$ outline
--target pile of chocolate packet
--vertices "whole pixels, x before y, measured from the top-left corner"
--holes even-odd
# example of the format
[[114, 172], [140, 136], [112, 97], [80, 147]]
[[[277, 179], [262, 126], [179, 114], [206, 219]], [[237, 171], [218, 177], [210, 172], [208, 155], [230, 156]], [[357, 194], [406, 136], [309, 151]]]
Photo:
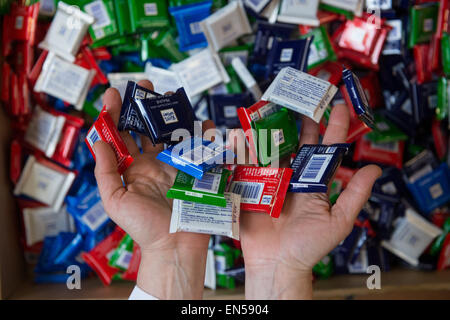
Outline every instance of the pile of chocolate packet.
[[[67, 282], [67, 266], [78, 265], [84, 278], [96, 274], [106, 286], [114, 280], [136, 281], [140, 258], [140, 247], [106, 215], [94, 177], [95, 155], [91, 146], [100, 139], [113, 146], [121, 175], [134, 161], [118, 132], [129, 131], [138, 141], [141, 134], [166, 148], [156, 157], [179, 171], [166, 197], [174, 200], [169, 232], [198, 232], [211, 234], [205, 286], [233, 288], [244, 279], [244, 263], [239, 241], [239, 214], [251, 211], [279, 219], [287, 193], [328, 193], [333, 204], [359, 167], [373, 162], [383, 168], [383, 176], [376, 182], [370, 199], [361, 212], [350, 235], [312, 270], [317, 277], [326, 278], [334, 274], [365, 274], [369, 265], [378, 265], [384, 272], [396, 266], [425, 270], [450, 268], [450, 155], [449, 151], [450, 67], [450, 1], [374, 0], [313, 0], [292, 2], [287, 0], [154, 0], [14, 1], [0, 0], [2, 25], [1, 102], [9, 118], [13, 137], [10, 149], [10, 177], [20, 212], [21, 240], [27, 262], [33, 266], [36, 283]], [[332, 110], [338, 103], [347, 105], [352, 116], [346, 144], [328, 145], [299, 145], [303, 117], [307, 117], [318, 123], [323, 136]], [[225, 139], [230, 129], [243, 129], [252, 165], [235, 164], [238, 158]], [[118, 89], [123, 103], [117, 127], [101, 101], [108, 86]], [[204, 139], [196, 124], [207, 119], [213, 120], [222, 139]], [[140, 80], [152, 80], [153, 91], [138, 85]], [[181, 141], [171, 139], [177, 130], [189, 135]], [[288, 159], [291, 167], [279, 168], [279, 162]]]

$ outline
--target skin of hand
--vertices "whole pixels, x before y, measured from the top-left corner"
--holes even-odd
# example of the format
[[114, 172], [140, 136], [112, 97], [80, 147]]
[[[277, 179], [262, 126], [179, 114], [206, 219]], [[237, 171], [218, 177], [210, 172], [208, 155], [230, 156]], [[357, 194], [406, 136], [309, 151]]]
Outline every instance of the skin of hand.
[[[242, 212], [240, 219], [240, 235], [246, 270], [245, 291], [246, 299], [312, 299], [312, 268], [335, 247], [348, 236], [360, 211], [370, 196], [373, 184], [381, 174], [381, 169], [373, 164], [359, 170], [353, 177], [346, 188], [341, 194], [334, 206], [330, 206], [327, 194], [309, 193], [288, 193], [280, 218], [276, 219], [262, 213]], [[349, 126], [349, 111], [346, 105], [338, 105], [333, 108], [322, 144], [328, 145], [345, 142]], [[300, 145], [307, 144], [317, 144], [319, 139], [319, 129], [317, 124], [304, 116]], [[236, 148], [245, 148], [244, 134], [232, 131], [234, 137], [230, 136], [231, 144]], [[289, 165], [279, 165], [284, 168]]]
[[[95, 143], [96, 164], [95, 173], [101, 197], [106, 211], [112, 220], [131, 236], [140, 245], [142, 254], [137, 283], [138, 287], [150, 294], [160, 299], [201, 299], [203, 294], [206, 259], [210, 235], [183, 232], [179, 233], [169, 234], [169, 230], [172, 208], [172, 200], [166, 198], [166, 193], [173, 183], [177, 173], [176, 169], [156, 159], [156, 155], [164, 149], [162, 145], [153, 146], [149, 138], [140, 135], [143, 150], [141, 154], [136, 143], [130, 134], [126, 132], [120, 132], [122, 137], [134, 161], [123, 175], [125, 187], [117, 170], [117, 162], [112, 149], [107, 143], [100, 141]], [[122, 105], [120, 93], [115, 89], [110, 88], [104, 93], [103, 102], [117, 127]], [[153, 91], [153, 84], [149, 81], [142, 81], [138, 84]], [[203, 122], [203, 130], [215, 127], [211, 122]]]

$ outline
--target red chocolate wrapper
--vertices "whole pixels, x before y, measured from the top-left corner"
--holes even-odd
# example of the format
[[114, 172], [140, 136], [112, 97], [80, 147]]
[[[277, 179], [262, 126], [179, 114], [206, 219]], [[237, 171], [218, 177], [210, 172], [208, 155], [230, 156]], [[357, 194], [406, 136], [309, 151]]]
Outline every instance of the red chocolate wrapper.
[[413, 50], [415, 62], [417, 77], [417, 82], [419, 85], [432, 80], [432, 73], [431, 66], [429, 63], [429, 58], [431, 47], [430, 49], [430, 44], [419, 44], [415, 45]]
[[87, 264], [92, 268], [99, 277], [103, 283], [103, 284], [107, 286], [111, 284], [112, 278], [119, 270], [108, 265], [108, 257], [109, 253], [115, 250], [119, 244], [120, 241], [125, 234], [125, 232], [121, 228], [118, 227], [107, 237], [102, 241], [88, 253], [82, 253], [82, 257]]
[[257, 140], [255, 136], [256, 132], [251, 125], [254, 120], [254, 113], [259, 120], [265, 117], [265, 112], [263, 112], [266, 106], [267, 106], [271, 103], [267, 101], [260, 101], [248, 108], [239, 108], [237, 111], [239, 119], [247, 140], [251, 164], [258, 164], [258, 159], [256, 147]]
[[336, 47], [336, 53], [340, 59], [347, 59], [358, 65], [378, 71], [379, 67], [379, 58], [389, 31], [393, 28], [385, 24], [385, 20], [381, 19], [369, 14], [364, 14], [362, 18], [356, 17], [352, 20], [348, 20], [340, 26], [332, 36], [332, 40]]
[[2, 75], [3, 75], [1, 83], [1, 101], [7, 103], [8, 103], [10, 99], [11, 83], [11, 68], [8, 62], [3, 62], [2, 69]]
[[450, 234], [447, 234], [442, 248], [441, 251], [437, 266], [437, 270], [443, 270], [449, 268], [450, 268]]
[[133, 252], [128, 269], [121, 275], [122, 280], [134, 281], [134, 283], [137, 279], [137, 276], [141, 259], [141, 251], [139, 245], [135, 242], [134, 241], [133, 248]]
[[12, 56], [14, 68], [15, 71], [22, 74], [28, 75], [31, 71], [33, 65], [34, 57], [34, 48], [27, 42], [16, 42], [14, 45], [14, 55]]
[[52, 159], [68, 167], [71, 162], [72, 156], [76, 147], [77, 142], [80, 131], [84, 124], [84, 120], [81, 118], [63, 113], [58, 113], [59, 115], [63, 115], [66, 119], [63, 129], [61, 133], [61, 137], [53, 155]]
[[437, 27], [436, 33], [432, 36], [430, 53], [428, 57], [429, 63], [433, 71], [439, 71], [442, 69], [441, 58], [441, 39], [444, 32], [450, 33], [449, 18], [450, 20], [450, 2], [447, 0], [440, 0]]
[[22, 170], [22, 148], [21, 144], [18, 139], [14, 139], [11, 144], [10, 153], [10, 177], [11, 181], [15, 184], [17, 183], [20, 177]]
[[[241, 210], [246, 211], [267, 213], [274, 218], [279, 218], [289, 185], [293, 170], [289, 168], [267, 168], [243, 166], [238, 166], [234, 172], [230, 188], [230, 192], [241, 194]], [[252, 197], [245, 197], [247, 192]], [[252, 188], [252, 192], [246, 191]]]
[[37, 80], [42, 70], [43, 65], [47, 57], [48, 53], [48, 51], [44, 50], [40, 55], [38, 59], [32, 68], [28, 76], [28, 78], [30, 82], [31, 87], [34, 87]]
[[109, 82], [107, 78], [100, 68], [95, 60], [94, 54], [89, 47], [83, 46], [79, 54], [77, 55], [75, 63], [76, 64], [86, 69], [95, 70], [96, 74], [93, 79], [91, 83], [91, 88], [99, 84], [105, 85]]
[[448, 142], [447, 131], [442, 129], [441, 125], [441, 121], [434, 119], [432, 125], [432, 132], [435, 148], [439, 159], [445, 159], [445, 158], [447, 154]]
[[20, 100], [21, 91], [19, 85], [19, 78], [17, 74], [13, 72], [11, 78], [10, 97], [10, 101], [9, 105], [10, 107], [9, 112], [11, 116], [17, 117], [21, 115], [21, 104]]
[[383, 144], [374, 143], [364, 137], [362, 137], [357, 141], [355, 150], [353, 156], [353, 161], [360, 161], [380, 163], [397, 167], [397, 168], [402, 169], [403, 163], [403, 157], [405, 142], [401, 141]]
[[16, 1], [11, 4], [11, 10], [10, 14], [5, 16], [7, 19], [11, 19], [8, 24], [9, 24], [9, 28], [8, 32], [10, 32], [12, 40], [25, 41], [29, 42], [30, 45], [33, 45], [35, 40], [35, 33], [36, 27], [40, 4], [38, 3], [28, 6], [19, 5]]
[[113, 148], [118, 164], [118, 172], [122, 175], [129, 166], [130, 166], [134, 159], [132, 158], [111, 117], [106, 110], [106, 106], [104, 106], [97, 119], [89, 130], [85, 141], [95, 160], [95, 154], [93, 148], [94, 143], [99, 140], [101, 140], [109, 144]]
[[315, 67], [308, 71], [308, 73], [314, 76], [329, 82], [336, 86], [341, 82], [342, 78], [342, 76], [343, 68], [341, 63], [333, 62], [329, 61], [322, 65]]
[[96, 61], [97, 60], [101, 60], [99, 61], [106, 60], [110, 60], [112, 59], [112, 55], [111, 54], [107, 49], [106, 47], [100, 47], [92, 49], [91, 50], [93, 55]]

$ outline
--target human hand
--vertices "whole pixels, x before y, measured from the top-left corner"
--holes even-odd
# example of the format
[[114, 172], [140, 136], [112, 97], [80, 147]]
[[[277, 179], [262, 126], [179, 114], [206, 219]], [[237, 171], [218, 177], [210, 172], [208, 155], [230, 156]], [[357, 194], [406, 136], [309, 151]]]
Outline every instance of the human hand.
[[[209, 239], [209, 235], [192, 233], [182, 233], [169, 234], [169, 230], [172, 208], [172, 200], [166, 198], [166, 193], [173, 183], [177, 173], [176, 169], [156, 159], [157, 154], [163, 150], [163, 145], [154, 146], [148, 137], [140, 136], [142, 144], [143, 154], [139, 150], [137, 144], [128, 132], [121, 132], [122, 137], [134, 161], [123, 175], [125, 187], [117, 170], [117, 164], [115, 156], [110, 146], [102, 141], [95, 143], [96, 164], [95, 173], [101, 197], [106, 211], [112, 220], [129, 234], [140, 246], [142, 255], [138, 276], [137, 285], [143, 290], [161, 299], [198, 299], [202, 298], [206, 260]], [[120, 94], [116, 89], [110, 88], [106, 92], [103, 98], [103, 102], [117, 127], [122, 105]], [[142, 81], [138, 84], [153, 91], [153, 84], [149, 81]], [[214, 127], [213, 122], [206, 122], [202, 124], [204, 130]]]
[[[327, 194], [311, 193], [288, 193], [285, 202], [280, 218], [276, 219], [264, 214], [259, 213], [245, 212], [241, 214], [241, 242], [246, 268], [246, 299], [307, 299], [312, 297], [312, 268], [344, 239], [352, 230], [356, 217], [370, 196], [372, 187], [375, 181], [381, 174], [381, 168], [371, 165], [358, 170], [338, 199], [335, 205], [331, 207], [328, 198]], [[345, 105], [337, 105], [332, 111], [327, 129], [322, 143], [328, 145], [345, 142], [349, 126], [349, 111]], [[319, 136], [318, 125], [310, 119], [305, 117], [303, 123], [300, 144], [317, 144]], [[243, 134], [232, 133], [238, 137], [237, 141], [231, 138], [236, 147], [243, 147]]]

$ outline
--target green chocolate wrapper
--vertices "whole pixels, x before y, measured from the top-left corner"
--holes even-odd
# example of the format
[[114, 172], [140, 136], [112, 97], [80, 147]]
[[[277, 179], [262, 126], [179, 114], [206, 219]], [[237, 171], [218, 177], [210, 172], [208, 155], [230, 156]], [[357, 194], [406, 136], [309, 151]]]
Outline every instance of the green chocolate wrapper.
[[237, 286], [234, 278], [230, 276], [223, 273], [222, 272], [233, 267], [235, 261], [241, 253], [241, 251], [230, 246], [224, 243], [223, 243], [215, 247], [214, 254], [215, 254], [216, 274], [216, 278], [217, 286], [223, 287], [229, 289], [233, 289]]
[[373, 131], [367, 134], [367, 136], [372, 142], [379, 143], [387, 143], [391, 142], [407, 140], [408, 136], [403, 132], [394, 124], [390, 121], [381, 115], [377, 113], [373, 116], [375, 117], [375, 122]]
[[120, 35], [117, 23], [115, 9], [113, 0], [95, 0], [93, 1], [84, 1], [82, 7], [83, 11], [89, 14], [95, 18], [94, 24], [89, 27], [89, 33], [93, 41], [92, 47], [94, 48], [108, 44], [111, 40], [116, 38]]
[[308, 61], [308, 69], [314, 68], [328, 61], [336, 61], [337, 57], [332, 46], [330, 39], [326, 30], [324, 26], [319, 27], [314, 29], [307, 34], [302, 36], [301, 38], [307, 38], [311, 36], [315, 37], [314, 38], [310, 50]]
[[436, 30], [439, 7], [439, 3], [428, 3], [430, 4], [412, 6], [410, 10], [410, 19], [409, 24], [410, 28], [409, 43], [408, 41], [409, 48], [413, 48], [416, 44], [430, 41], [433, 35]]
[[124, 271], [128, 269], [129, 262], [131, 259], [133, 252], [133, 248], [134, 242], [132, 238], [127, 234], [126, 234], [122, 239], [110, 258], [108, 264], [113, 267], [120, 269], [118, 270]]
[[168, 13], [167, 5], [165, 0], [155, 0], [151, 1], [147, 0], [135, 0], [133, 1], [129, 1], [130, 15], [131, 25], [133, 33], [140, 31], [150, 30], [156, 28], [161, 28], [168, 27], [170, 23]]
[[333, 263], [332, 258], [330, 255], [326, 255], [320, 262], [314, 266], [313, 271], [320, 279], [326, 279], [330, 277], [332, 275], [333, 271]]
[[354, 16], [353, 12], [343, 9], [339, 8], [329, 5], [322, 3], [319, 4], [319, 9], [321, 10], [328, 11], [340, 14], [345, 16], [347, 19], [352, 20], [353, 20]]
[[115, 7], [117, 23], [120, 35], [123, 36], [127, 35], [132, 33], [132, 28], [130, 16], [130, 10], [128, 4], [129, 1], [125, 0], [114, 0], [114, 7]]
[[96, 86], [90, 97], [91, 99], [85, 101], [83, 108], [83, 111], [93, 118], [97, 118], [100, 113], [100, 112], [103, 107], [103, 103], [102, 99], [103, 95], [107, 88], [106, 86]]
[[229, 81], [226, 85], [227, 91], [229, 94], [237, 94], [242, 93], [242, 87], [241, 87], [239, 78], [233, 67], [230, 65], [225, 68], [230, 78], [230, 83]]
[[441, 121], [443, 120], [448, 116], [449, 112], [449, 102], [450, 86], [447, 78], [443, 77], [442, 76], [439, 80], [438, 85], [438, 105], [436, 109], [436, 115], [437, 119]]
[[450, 231], [450, 218], [448, 218], [445, 222], [442, 228], [443, 229], [443, 233], [436, 239], [432, 245], [430, 250], [430, 254], [433, 256], [437, 256], [440, 252], [441, 251], [445, 240], [447, 236]]
[[167, 192], [167, 198], [184, 200], [199, 203], [218, 206], [222, 207], [226, 207], [227, 203], [224, 194], [228, 179], [231, 175], [231, 171], [222, 168], [218, 168], [205, 173], [203, 179], [199, 180], [179, 170], [174, 183], [174, 184]]
[[160, 53], [162, 57], [170, 59], [173, 62], [179, 62], [187, 58], [188, 56], [187, 54], [182, 52], [178, 49], [178, 45], [174, 37], [174, 31], [167, 29], [159, 30], [152, 32], [148, 39], [150, 44], [157, 48]]
[[441, 40], [441, 50], [442, 62], [443, 70], [446, 76], [450, 78], [450, 35], [447, 33], [443, 33], [443, 36]]
[[[298, 134], [295, 118], [289, 110], [285, 108], [281, 108], [279, 111], [267, 117], [252, 123], [253, 127], [256, 131], [257, 139], [258, 160], [261, 166], [266, 166], [270, 165], [272, 161], [289, 156], [296, 151], [299, 143]], [[278, 155], [272, 155], [271, 145], [278, 146], [279, 150]]]

